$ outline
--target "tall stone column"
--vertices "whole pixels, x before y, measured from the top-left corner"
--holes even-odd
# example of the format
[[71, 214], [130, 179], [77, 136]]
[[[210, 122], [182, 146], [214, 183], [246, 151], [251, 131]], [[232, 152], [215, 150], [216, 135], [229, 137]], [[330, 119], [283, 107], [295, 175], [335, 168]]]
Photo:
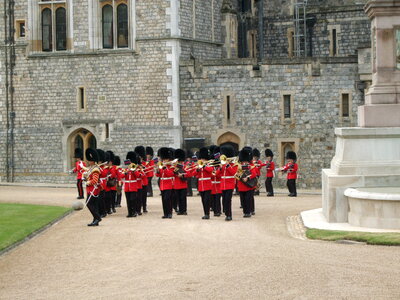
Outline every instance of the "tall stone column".
[[237, 13], [232, 3], [232, 0], [224, 0], [222, 6], [221, 10], [222, 18], [222, 29], [224, 46], [223, 47], [223, 58], [237, 58], [238, 54], [238, 37], [237, 30], [238, 26]]
[[[359, 107], [358, 114], [358, 127], [348, 128], [336, 128], [335, 133], [337, 138], [335, 155], [332, 160], [330, 169], [322, 169], [322, 200], [323, 212], [328, 222], [353, 222], [349, 216], [350, 207], [348, 198], [343, 193], [348, 188], [387, 188], [400, 186], [400, 49], [400, 0], [371, 0], [366, 4], [365, 9], [372, 22], [372, 29], [371, 34], [373, 53], [372, 71], [373, 75], [372, 85], [366, 95], [365, 105]], [[377, 210], [375, 214], [379, 215], [379, 208], [370, 208]]]
[[372, 36], [372, 84], [365, 98], [365, 105], [359, 107], [359, 113], [358, 124], [362, 127], [400, 127], [400, 25], [400, 0], [372, 0], [367, 3], [364, 9], [371, 20]]

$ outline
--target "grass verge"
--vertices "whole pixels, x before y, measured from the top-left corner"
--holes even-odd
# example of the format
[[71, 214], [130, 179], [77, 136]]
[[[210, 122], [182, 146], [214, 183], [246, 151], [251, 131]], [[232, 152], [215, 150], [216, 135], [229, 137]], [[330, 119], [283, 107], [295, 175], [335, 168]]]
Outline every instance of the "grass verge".
[[31, 234], [47, 225], [48, 224], [67, 213], [71, 209], [65, 207], [47, 206], [20, 204], [16, 204], [0, 203], [0, 251], [22, 240]]
[[361, 242], [364, 242], [371, 245], [381, 245], [396, 246], [400, 246], [400, 233], [379, 233], [357, 232], [335, 231], [327, 230], [311, 229], [307, 229], [306, 234], [307, 238], [312, 239], [316, 239], [328, 241], [349, 240]]

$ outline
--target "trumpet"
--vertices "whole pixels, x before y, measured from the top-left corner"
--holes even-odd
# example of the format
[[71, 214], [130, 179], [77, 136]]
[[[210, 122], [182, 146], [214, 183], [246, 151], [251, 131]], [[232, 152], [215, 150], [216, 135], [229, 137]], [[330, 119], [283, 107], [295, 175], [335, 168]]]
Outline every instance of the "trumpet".
[[177, 164], [178, 160], [179, 159], [174, 159], [174, 160], [166, 162], [159, 161], [158, 163], [159, 169], [161, 169], [166, 166], [168, 166], [166, 165], [175, 166]]
[[104, 162], [100, 164], [96, 164], [88, 168], [83, 166], [82, 169], [84, 172], [82, 173], [82, 177], [84, 181], [87, 181], [89, 177], [95, 170], [99, 170], [100, 167], [108, 163], [109, 162]]
[[224, 165], [231, 162], [236, 163], [238, 162], [238, 158], [237, 156], [235, 157], [226, 157], [226, 155], [221, 155], [220, 157], [221, 165]]

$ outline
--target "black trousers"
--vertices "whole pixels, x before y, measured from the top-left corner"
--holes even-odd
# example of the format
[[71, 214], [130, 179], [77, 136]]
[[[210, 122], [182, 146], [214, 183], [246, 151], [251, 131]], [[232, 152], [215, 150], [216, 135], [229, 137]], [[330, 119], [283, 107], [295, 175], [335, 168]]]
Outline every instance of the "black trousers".
[[100, 191], [99, 195], [98, 199], [99, 197], [98, 203], [99, 201], [99, 214], [103, 216], [107, 214], [106, 205], [106, 197], [104, 189], [103, 191]]
[[78, 195], [80, 198], [83, 198], [84, 194], [83, 189], [82, 179], [77, 179], [77, 183]]
[[125, 194], [127, 206], [128, 215], [131, 216], [135, 213], [136, 209], [135, 204], [134, 206], [133, 196], [134, 192], [125, 192]]
[[152, 181], [152, 177], [148, 177], [147, 193], [147, 194], [149, 197], [153, 197]]
[[223, 211], [227, 217], [232, 217], [232, 201], [233, 189], [230, 190], [223, 190], [222, 193]]
[[183, 189], [174, 190], [174, 197], [178, 203], [179, 211], [180, 212], [182, 213], [187, 212], [187, 188]]
[[202, 200], [204, 215], [209, 215], [210, 213], [210, 206], [211, 190], [207, 190], [209, 191], [204, 191], [200, 192], [200, 195]]
[[178, 203], [179, 205], [178, 197], [176, 195], [176, 190], [172, 190], [171, 195], [172, 207], [177, 213], [179, 210]]
[[252, 195], [254, 191], [252, 190], [244, 192], [239, 192], [240, 197], [241, 201], [243, 204], [243, 213], [246, 214], [250, 214], [251, 212], [251, 203]]
[[97, 196], [92, 196], [88, 195], [87, 197], [88, 203], [87, 201], [87, 206], [92, 215], [95, 221], [96, 220], [101, 220], [101, 217], [99, 213], [99, 197]]
[[143, 211], [147, 211], [147, 196], [148, 184], [147, 186], [143, 186], [141, 196], [141, 206], [143, 209]]
[[222, 194], [213, 194], [212, 196], [211, 194], [212, 202], [212, 206], [214, 214], [221, 214], [221, 200]]
[[193, 184], [193, 178], [191, 177], [189, 178], [187, 178], [188, 185], [187, 192], [187, 196], [193, 196], [192, 186]]
[[161, 193], [163, 209], [164, 216], [172, 215], [172, 201], [171, 197], [172, 195], [172, 191], [170, 188], [169, 190], [165, 190], [161, 191]]
[[250, 198], [251, 196], [250, 205], [250, 212], [253, 213], [255, 212], [255, 198], [254, 196], [255, 190], [250, 190], [252, 191], [249, 191], [251, 195]]
[[122, 191], [118, 191], [117, 189], [116, 202], [116, 206], [120, 206], [121, 205]]
[[142, 198], [143, 186], [140, 190], [139, 188], [136, 194], [135, 209], [137, 214], [141, 213], [142, 204], [142, 200], [143, 196]]
[[272, 182], [273, 177], [267, 177], [265, 181], [265, 183], [267, 194], [272, 195], [274, 195], [274, 192]]
[[287, 186], [290, 194], [295, 195], [297, 196], [296, 181], [296, 179], [288, 179], [287, 182]]
[[107, 214], [111, 212], [111, 209], [115, 209], [115, 205], [116, 191], [112, 190], [110, 191], [105, 192], [105, 196], [106, 200], [105, 201]]

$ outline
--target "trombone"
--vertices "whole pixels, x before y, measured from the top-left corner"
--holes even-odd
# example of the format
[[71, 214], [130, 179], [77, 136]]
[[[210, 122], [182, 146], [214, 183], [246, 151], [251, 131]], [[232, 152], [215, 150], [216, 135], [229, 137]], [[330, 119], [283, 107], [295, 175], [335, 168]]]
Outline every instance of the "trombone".
[[232, 163], [231, 162], [236, 164], [238, 161], [238, 156], [232, 157], [226, 157], [226, 155], [221, 155], [220, 157], [221, 165], [224, 165], [228, 163]]

